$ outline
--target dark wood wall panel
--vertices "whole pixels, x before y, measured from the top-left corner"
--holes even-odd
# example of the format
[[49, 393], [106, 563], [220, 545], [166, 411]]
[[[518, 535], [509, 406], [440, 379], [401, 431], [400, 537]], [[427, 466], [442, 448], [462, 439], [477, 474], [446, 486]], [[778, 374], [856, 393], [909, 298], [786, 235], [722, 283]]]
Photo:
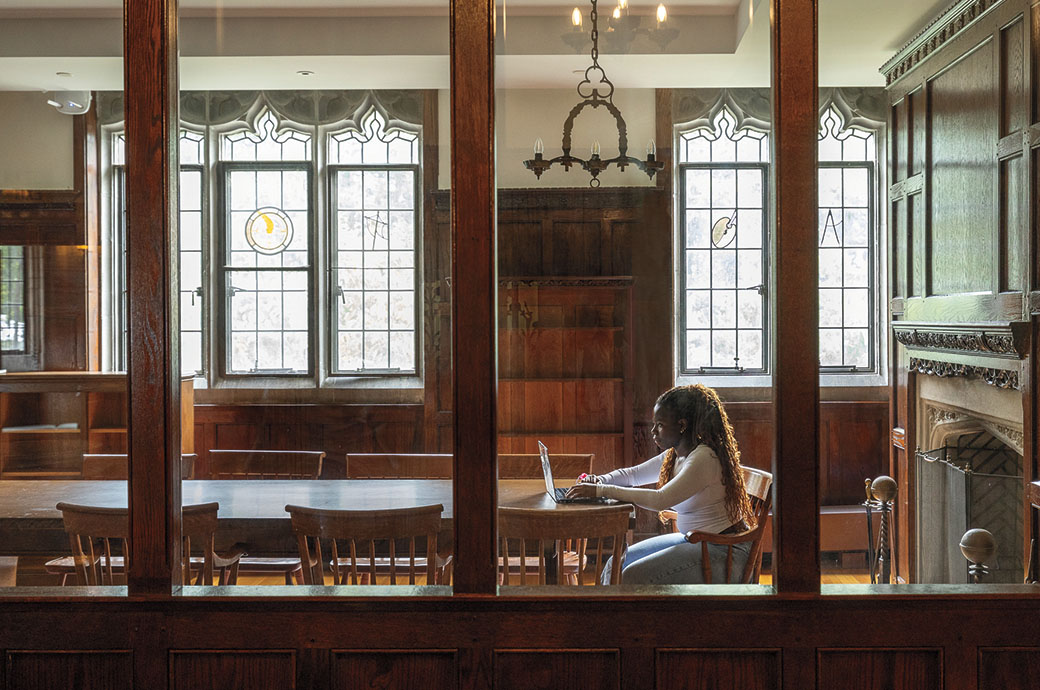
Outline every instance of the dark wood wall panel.
[[942, 690], [942, 653], [938, 650], [821, 650], [818, 655], [818, 681], [817, 690], [868, 690], [893, 689]]
[[925, 169], [925, 164], [927, 153], [927, 121], [926, 92], [924, 88], [918, 88], [908, 94], [906, 98], [909, 102], [909, 120], [910, 174], [922, 173]]
[[[847, 505], [863, 501], [863, 481], [888, 472], [889, 414], [888, 403], [867, 401], [851, 402], [823, 401], [820, 407], [820, 488], [822, 505]], [[771, 403], [731, 402], [726, 405], [741, 454], [741, 462], [747, 466], [769, 469], [772, 455], [772, 432]]]
[[84, 234], [83, 193], [76, 190], [0, 190], [0, 245], [84, 245]]
[[997, 140], [998, 120], [996, 74], [991, 40], [988, 39], [929, 82], [931, 175], [930, 191], [931, 241], [929, 256], [934, 294], [952, 294], [993, 290], [996, 265], [991, 237], [994, 218], [995, 198], [993, 163]]
[[912, 267], [909, 252], [906, 205], [908, 200], [904, 197], [892, 201], [889, 221], [892, 229], [893, 245], [894, 250], [891, 257], [891, 285], [892, 295], [896, 297], [904, 297], [909, 296], [908, 287], [908, 275]]
[[893, 183], [905, 180], [908, 175], [908, 102], [905, 98], [893, 103], [891, 110], [891, 140], [893, 144], [890, 149], [892, 178], [888, 183]]
[[86, 368], [86, 319], [87, 297], [84, 277], [86, 268], [85, 250], [77, 246], [48, 246], [43, 248], [44, 293], [43, 336], [43, 367], [48, 370], [82, 370]]
[[907, 216], [905, 220], [907, 240], [907, 253], [906, 260], [910, 273], [907, 278], [911, 296], [923, 296], [928, 294], [930, 290], [930, 280], [928, 256], [927, 249], [929, 245], [929, 231], [925, 217], [925, 205], [923, 192], [906, 197]]
[[1028, 124], [1027, 97], [1023, 46], [1024, 36], [1024, 20], [1020, 18], [1003, 28], [1000, 33], [1001, 122], [1000, 135], [1005, 136], [1011, 133], [1020, 131]]
[[499, 221], [498, 228], [499, 238], [499, 259], [500, 267], [508, 265], [511, 275], [524, 276], [536, 276], [542, 274], [545, 252], [552, 249], [551, 243], [548, 247], [543, 246], [543, 221], [538, 219], [522, 221]]
[[228, 650], [196, 651], [170, 650], [170, 690], [290, 690], [296, 687], [296, 672], [295, 653], [291, 651], [232, 651]]
[[1026, 233], [1026, 218], [1022, 218], [1028, 207], [1018, 192], [1025, 185], [1028, 172], [1026, 168], [1027, 160], [1022, 155], [1000, 162], [1000, 191], [1001, 221], [999, 243], [1001, 250], [1001, 265], [1005, 269], [1001, 271], [999, 289], [1005, 291], [1021, 289], [1026, 277], [1025, 270], [1027, 260]]
[[739, 650], [698, 650], [666, 649], [657, 651], [656, 666], [656, 690], [781, 690], [780, 651]]
[[331, 657], [331, 690], [365, 690], [375, 688], [422, 688], [426, 690], [452, 690], [458, 686], [455, 653], [451, 651], [438, 651], [367, 650], [363, 651], [333, 651]]
[[134, 689], [133, 674], [133, 660], [131, 651], [8, 651], [6, 661], [6, 690], [55, 690], [69, 688], [80, 690], [130, 690]]
[[529, 690], [533, 688], [596, 688], [600, 690], [620, 690], [620, 663], [618, 650], [554, 650], [550, 651], [498, 650], [494, 653], [493, 672], [495, 690]]
[[978, 688], [998, 688], [1002, 690], [1036, 690], [1040, 676], [1040, 648], [1020, 648], [1018, 649], [981, 649], [979, 653]]
[[201, 404], [194, 407], [195, 425], [196, 478], [207, 478], [209, 469], [209, 449], [226, 449], [322, 450], [327, 453], [322, 478], [333, 479], [344, 477], [344, 457], [347, 452], [434, 452], [425, 448], [423, 430], [424, 409], [422, 405], [403, 404], [369, 405], [346, 404], [342, 405], [223, 405]]

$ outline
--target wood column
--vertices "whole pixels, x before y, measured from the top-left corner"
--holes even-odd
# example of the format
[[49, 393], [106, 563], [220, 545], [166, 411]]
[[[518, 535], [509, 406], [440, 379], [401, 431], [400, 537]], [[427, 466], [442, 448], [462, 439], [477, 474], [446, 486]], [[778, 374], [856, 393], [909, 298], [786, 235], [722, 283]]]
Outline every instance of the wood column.
[[772, 170], [776, 200], [775, 213], [773, 293], [773, 382], [774, 446], [772, 470], [774, 475], [774, 527], [773, 578], [778, 593], [818, 593], [820, 574], [819, 538], [819, 428], [817, 178], [818, 99], [817, 94], [817, 0], [772, 0], [773, 147]]
[[496, 542], [497, 470], [496, 444], [497, 396], [496, 318], [497, 294], [494, 152], [494, 1], [481, 0], [451, 3], [451, 101], [452, 259], [451, 276], [453, 365], [455, 550], [454, 594], [494, 594], [496, 590], [495, 548]]
[[128, 379], [130, 476], [129, 489], [131, 566], [127, 577], [131, 596], [170, 597], [172, 584], [179, 583], [181, 492], [179, 470], [180, 446], [180, 398], [177, 246], [177, 143], [178, 137], [177, 0], [124, 0], [127, 233], [127, 258], [129, 329]]

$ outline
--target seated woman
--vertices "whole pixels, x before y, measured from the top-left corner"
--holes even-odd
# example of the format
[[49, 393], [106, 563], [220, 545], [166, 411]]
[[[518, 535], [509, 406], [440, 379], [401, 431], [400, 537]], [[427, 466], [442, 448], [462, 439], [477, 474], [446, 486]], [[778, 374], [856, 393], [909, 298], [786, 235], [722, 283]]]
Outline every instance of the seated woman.
[[[588, 475], [568, 491], [569, 496], [602, 496], [632, 503], [653, 510], [676, 510], [678, 532], [656, 536], [632, 545], [624, 555], [622, 581], [626, 584], [702, 584], [701, 546], [685, 542], [686, 531], [695, 530], [723, 534], [739, 532], [752, 527], [753, 512], [744, 484], [743, 474], [731, 425], [714, 389], [698, 384], [673, 388], [659, 397], [654, 408], [652, 436], [662, 453], [641, 464], [600, 475]], [[726, 546], [710, 546], [712, 572], [724, 572]], [[734, 547], [733, 577], [739, 577], [748, 554], [749, 545]], [[611, 567], [609, 562], [603, 570], [605, 580], [610, 577]], [[637, 488], [656, 481], [656, 488]]]

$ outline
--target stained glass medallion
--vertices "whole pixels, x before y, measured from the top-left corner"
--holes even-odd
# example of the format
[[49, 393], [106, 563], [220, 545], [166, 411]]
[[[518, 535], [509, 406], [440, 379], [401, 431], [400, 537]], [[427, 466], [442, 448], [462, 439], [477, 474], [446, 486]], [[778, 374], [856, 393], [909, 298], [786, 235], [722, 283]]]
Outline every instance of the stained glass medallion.
[[293, 226], [289, 217], [280, 209], [273, 207], [263, 207], [253, 212], [246, 222], [245, 227], [246, 238], [250, 246], [258, 252], [268, 255], [278, 254], [284, 250], [292, 240], [293, 232]]

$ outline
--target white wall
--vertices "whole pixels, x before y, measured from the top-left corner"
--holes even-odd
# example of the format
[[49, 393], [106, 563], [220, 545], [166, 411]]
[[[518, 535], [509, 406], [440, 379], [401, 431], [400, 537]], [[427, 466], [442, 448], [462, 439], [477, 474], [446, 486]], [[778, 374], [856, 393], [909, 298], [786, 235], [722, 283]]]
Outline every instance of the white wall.
[[0, 92], [0, 189], [72, 189], [74, 185], [73, 156], [73, 118], [62, 114], [47, 104], [43, 92], [12, 92]]
[[[543, 139], [546, 159], [560, 155], [564, 121], [579, 99], [574, 89], [513, 89], [496, 91], [496, 127], [497, 187], [503, 188], [587, 187], [591, 176], [576, 166], [568, 172], [557, 166], [537, 178], [523, 166], [523, 161], [532, 157], [535, 138]], [[621, 111], [627, 125], [629, 149], [627, 154], [641, 159], [645, 157], [647, 143], [654, 135], [655, 93], [653, 89], [618, 89], [614, 95], [614, 103]], [[572, 134], [572, 155], [588, 159], [593, 141], [598, 140], [601, 146], [601, 158], [612, 158], [618, 154], [616, 121], [603, 107], [595, 109], [587, 108], [576, 118]], [[441, 90], [439, 94], [440, 112], [440, 189], [448, 188], [450, 177], [450, 111], [449, 92]], [[649, 186], [655, 183], [634, 165], [619, 173], [613, 168], [599, 175], [603, 186]]]

